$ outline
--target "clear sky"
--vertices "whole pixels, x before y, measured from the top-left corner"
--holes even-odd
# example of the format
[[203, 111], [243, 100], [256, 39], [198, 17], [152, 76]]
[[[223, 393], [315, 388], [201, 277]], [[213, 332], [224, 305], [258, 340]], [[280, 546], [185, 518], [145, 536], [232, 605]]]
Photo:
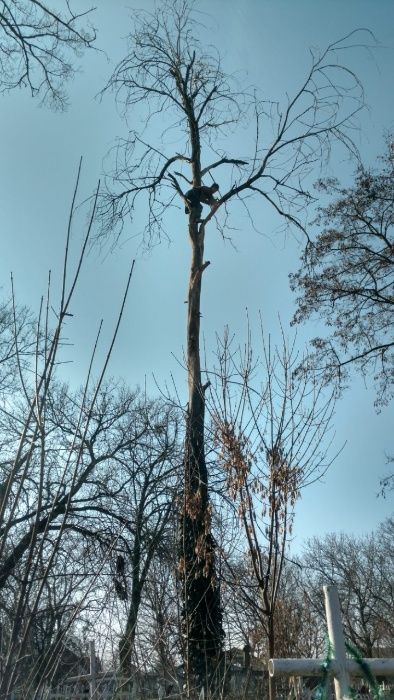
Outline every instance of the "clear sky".
[[[0, 257], [0, 277], [4, 295], [9, 293], [9, 273], [13, 271], [19, 301], [38, 309], [41, 294], [45, 292], [48, 268], [56, 275], [60, 271], [68, 214], [79, 156], [84, 157], [80, 200], [91, 193], [102, 173], [104, 157], [117, 138], [126, 134], [126, 128], [109, 94], [101, 101], [95, 97], [104, 85], [117, 61], [124, 56], [131, 8], [152, 8], [152, 0], [98, 0], [94, 20], [98, 33], [98, 46], [107, 53], [91, 52], [80, 59], [81, 71], [69, 87], [70, 107], [64, 115], [41, 108], [23, 90], [0, 98], [2, 143], [0, 165], [0, 205], [2, 224], [2, 253]], [[355, 49], [346, 59], [364, 83], [368, 108], [360, 118], [355, 138], [366, 161], [372, 164], [383, 148], [384, 131], [394, 130], [394, 94], [392, 88], [394, 61], [394, 4], [389, 0], [201, 0], [198, 4], [206, 27], [200, 39], [216, 46], [222, 55], [224, 68], [248, 84], [256, 84], [269, 99], [282, 99], [300, 84], [310, 63], [309, 48], [323, 47], [358, 27], [371, 29], [379, 43], [373, 50]], [[185, 216], [180, 210], [171, 214], [166, 225], [172, 238], [147, 254], [138, 247], [143, 214], [137, 211], [134, 223], [127, 222], [122, 242], [113, 252], [91, 251], [74, 305], [69, 331], [74, 346], [65, 350], [68, 378], [75, 384], [83, 379], [99, 320], [104, 316], [107, 339], [111, 333], [132, 258], [137, 260], [130, 296], [109, 372], [122, 375], [131, 385], [146, 383], [152, 394], [156, 390], [153, 375], [161, 386], [173, 375], [181, 393], [187, 379], [180, 365], [184, 345], [189, 248]], [[212, 264], [204, 278], [202, 327], [209, 356], [216, 335], [227, 323], [242, 343], [245, 337], [247, 307], [257, 337], [258, 317], [261, 311], [266, 333], [279, 339], [279, 316], [291, 339], [295, 330], [288, 327], [295, 305], [288, 283], [288, 273], [297, 269], [301, 241], [289, 233], [284, 236], [272, 211], [253, 208], [261, 234], [257, 234], [241, 211], [236, 212], [237, 231], [233, 231], [233, 246], [224, 242], [213, 228], [207, 232], [206, 255]], [[392, 512], [393, 498], [378, 499], [379, 479], [386, 471], [386, 453], [393, 453], [392, 406], [377, 416], [373, 408], [374, 393], [357, 377], [337, 407], [334, 424], [337, 449], [345, 442], [346, 446], [321, 483], [308, 487], [298, 505], [295, 527], [295, 543], [298, 547], [304, 538], [330, 531], [367, 532]], [[351, 170], [343, 155], [337, 153], [326, 172], [347, 179]], [[318, 329], [312, 325], [298, 329], [297, 344], [301, 350]], [[82, 226], [75, 225], [72, 237], [76, 248], [83, 235]], [[234, 140], [234, 158], [242, 154], [243, 142]], [[87, 8], [86, 0], [78, 0], [78, 7]], [[133, 125], [138, 126], [138, 113], [134, 114]]]

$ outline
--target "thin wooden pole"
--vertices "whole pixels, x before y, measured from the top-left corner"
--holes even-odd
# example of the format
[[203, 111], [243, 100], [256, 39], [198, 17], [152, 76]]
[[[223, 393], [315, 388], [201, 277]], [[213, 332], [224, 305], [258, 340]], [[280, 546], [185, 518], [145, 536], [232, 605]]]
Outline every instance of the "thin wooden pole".
[[89, 642], [90, 654], [90, 671], [89, 686], [90, 690], [89, 695], [90, 699], [96, 698], [97, 682], [97, 668], [96, 663], [95, 644], [94, 640]]

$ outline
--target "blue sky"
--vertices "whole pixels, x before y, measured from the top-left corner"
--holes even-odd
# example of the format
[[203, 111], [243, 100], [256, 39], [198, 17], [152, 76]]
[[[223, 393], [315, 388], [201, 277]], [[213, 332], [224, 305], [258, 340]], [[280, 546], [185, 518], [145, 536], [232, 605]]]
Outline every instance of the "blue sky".
[[[101, 101], [95, 97], [126, 50], [124, 38], [130, 25], [129, 8], [152, 8], [153, 2], [98, 0], [94, 20], [98, 30], [98, 45], [108, 54], [91, 52], [80, 59], [81, 70], [69, 87], [70, 107], [65, 114], [53, 113], [37, 105], [24, 91], [0, 97], [2, 152], [0, 164], [0, 204], [2, 219], [2, 254], [0, 260], [0, 277], [4, 295], [8, 295], [10, 271], [14, 274], [18, 300], [37, 310], [41, 294], [45, 292], [48, 268], [56, 275], [60, 272], [67, 219], [79, 157], [84, 157], [80, 199], [90, 195], [102, 173], [104, 157], [118, 136], [124, 136], [126, 128], [109, 94]], [[384, 131], [393, 130], [394, 101], [392, 79], [394, 64], [394, 4], [389, 0], [243, 0], [203, 0], [197, 4], [206, 28], [201, 39], [218, 47], [225, 68], [247, 84], [256, 84], [269, 99], [282, 99], [300, 84], [309, 65], [309, 48], [324, 46], [360, 26], [373, 31], [379, 44], [371, 51], [359, 47], [345, 57], [364, 83], [368, 108], [360, 118], [355, 138], [366, 162], [372, 164], [383, 148]], [[83, 379], [99, 320], [104, 316], [104, 342], [110, 336], [132, 258], [137, 260], [125, 316], [110, 368], [111, 374], [123, 376], [131, 385], [146, 383], [152, 393], [156, 390], [153, 375], [161, 386], [173, 375], [181, 392], [186, 390], [186, 377], [180, 366], [185, 333], [189, 249], [185, 218], [181, 210], [171, 213], [166, 224], [172, 239], [147, 253], [140, 250], [138, 234], [143, 224], [141, 209], [133, 223], [127, 222], [121, 243], [113, 252], [91, 251], [75, 301], [68, 334], [75, 346], [65, 349], [68, 378], [75, 384]], [[257, 336], [260, 312], [263, 318], [266, 333], [279, 340], [281, 322], [291, 339], [295, 330], [288, 327], [295, 305], [288, 284], [288, 273], [297, 269], [301, 240], [289, 232], [285, 236], [272, 212], [253, 208], [261, 234], [257, 234], [241, 211], [235, 211], [237, 230], [232, 232], [233, 245], [224, 242], [213, 228], [207, 232], [206, 255], [212, 264], [205, 274], [202, 308], [202, 328], [209, 357], [215, 336], [227, 323], [242, 343], [246, 329], [246, 307]], [[394, 453], [391, 407], [377, 416], [373, 408], [374, 393], [357, 376], [337, 407], [334, 424], [336, 447], [347, 444], [323, 480], [307, 489], [298, 505], [295, 526], [295, 544], [298, 548], [304, 538], [330, 531], [367, 532], [392, 512], [392, 498], [376, 499], [380, 478], [386, 471], [386, 453]], [[344, 155], [337, 151], [325, 173], [349, 179], [351, 169]], [[297, 343], [301, 351], [318, 329], [313, 323], [298, 330]], [[82, 236], [83, 215], [72, 230], [75, 251]], [[242, 138], [234, 139], [235, 156], [242, 152]], [[88, 3], [79, 0], [77, 7], [86, 8]], [[135, 113], [133, 125], [138, 126], [139, 114]]]

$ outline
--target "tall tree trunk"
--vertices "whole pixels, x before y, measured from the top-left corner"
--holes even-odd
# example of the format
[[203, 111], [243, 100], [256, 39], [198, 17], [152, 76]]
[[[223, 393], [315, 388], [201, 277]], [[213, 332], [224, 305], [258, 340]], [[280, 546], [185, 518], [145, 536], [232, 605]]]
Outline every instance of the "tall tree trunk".
[[183, 590], [183, 621], [185, 641], [185, 663], [189, 692], [191, 683], [196, 683], [199, 689], [204, 688], [206, 693], [211, 692], [221, 655], [223, 633], [219, 586], [215, 572], [215, 543], [211, 533], [211, 512], [208, 488], [208, 477], [205, 456], [204, 431], [205, 407], [204, 390], [201, 381], [199, 338], [200, 334], [200, 303], [202, 274], [207, 265], [203, 260], [205, 230], [203, 224], [197, 224], [195, 212], [191, 211], [189, 218], [189, 232], [192, 248], [192, 258], [190, 274], [188, 302], [187, 349], [189, 395], [184, 462], [185, 472], [184, 499], [180, 517], [181, 523], [180, 553]]
[[141, 590], [132, 591], [132, 597], [128, 613], [125, 633], [121, 636], [119, 644], [119, 653], [120, 673], [121, 681], [120, 690], [124, 692], [127, 691], [132, 692], [133, 679], [132, 656], [135, 639], [138, 614], [141, 598]]
[[[274, 619], [274, 615], [271, 609], [269, 616], [268, 623], [268, 658], [270, 659], [275, 657], [275, 638]], [[268, 675], [269, 700], [276, 700], [276, 678]]]
[[[141, 500], [136, 521], [133, 550], [131, 561], [132, 570], [130, 602], [124, 634], [121, 636], [119, 646], [119, 658], [121, 682], [121, 690], [131, 692], [133, 683], [132, 655], [134, 646], [138, 616], [140, 606], [143, 587], [145, 581], [146, 573], [141, 571], [141, 541], [143, 500]], [[146, 571], [150, 564], [145, 564]]]

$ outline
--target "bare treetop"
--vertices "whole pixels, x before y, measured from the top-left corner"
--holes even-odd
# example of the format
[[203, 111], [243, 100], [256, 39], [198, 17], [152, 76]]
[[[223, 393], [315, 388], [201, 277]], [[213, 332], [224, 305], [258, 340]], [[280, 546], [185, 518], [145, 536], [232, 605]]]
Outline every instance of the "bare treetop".
[[[222, 234], [228, 217], [228, 202], [235, 197], [248, 209], [249, 198], [259, 195], [288, 223], [292, 223], [306, 234], [304, 210], [313, 199], [308, 176], [328, 158], [333, 143], [338, 142], [354, 155], [358, 152], [352, 139], [354, 118], [363, 106], [363, 89], [355, 73], [339, 60], [344, 50], [356, 50], [359, 29], [331, 44], [321, 52], [311, 52], [310, 69], [293, 95], [286, 95], [279, 101], [272, 101], [249, 87], [240, 89], [234, 76], [224, 73], [219, 56], [211, 46], [207, 52], [200, 43], [204, 28], [190, 2], [178, 0], [174, 6], [164, 3], [153, 13], [139, 12], [133, 15], [134, 29], [129, 38], [129, 52], [118, 65], [103, 91], [113, 90], [130, 127], [126, 138], [119, 139], [110, 155], [113, 169], [107, 178], [107, 192], [101, 199], [102, 235], [115, 234], [118, 238], [126, 219], [133, 218], [137, 196], [144, 194], [145, 245], [151, 246], [167, 234], [164, 214], [169, 206], [183, 207], [184, 188], [199, 186], [214, 178], [222, 186], [219, 207], [226, 209], [224, 215], [215, 219]], [[242, 152], [234, 154], [228, 137], [242, 127]], [[135, 128], [136, 119], [141, 119], [141, 129]], [[206, 224], [215, 214], [211, 212], [205, 219]]]
[[[190, 108], [198, 125], [200, 134], [236, 121], [239, 115], [235, 82], [222, 71], [219, 56], [212, 48], [209, 54], [202, 47], [196, 33], [202, 28], [190, 3], [179, 0], [174, 4], [165, 2], [152, 14], [144, 11], [133, 13], [134, 31], [129, 37], [129, 53], [118, 65], [107, 86], [115, 90], [118, 101], [122, 104], [126, 114], [132, 106], [144, 100], [144, 105], [149, 111], [148, 122], [155, 115], [172, 108], [176, 111], [176, 123], [187, 128]], [[149, 103], [146, 98], [149, 92]]]
[[68, 1], [62, 3], [64, 10], [52, 10], [38, 0], [1, 0], [0, 5], [0, 91], [5, 92], [18, 87], [28, 87], [32, 95], [41, 97], [41, 103], [46, 103], [55, 109], [64, 109], [67, 105], [67, 98], [64, 88], [64, 82], [71, 78], [77, 70], [70, 59], [80, 56], [83, 50], [91, 47], [96, 37], [95, 30], [90, 26], [82, 27], [82, 23], [93, 9], [78, 13], [73, 11]]

